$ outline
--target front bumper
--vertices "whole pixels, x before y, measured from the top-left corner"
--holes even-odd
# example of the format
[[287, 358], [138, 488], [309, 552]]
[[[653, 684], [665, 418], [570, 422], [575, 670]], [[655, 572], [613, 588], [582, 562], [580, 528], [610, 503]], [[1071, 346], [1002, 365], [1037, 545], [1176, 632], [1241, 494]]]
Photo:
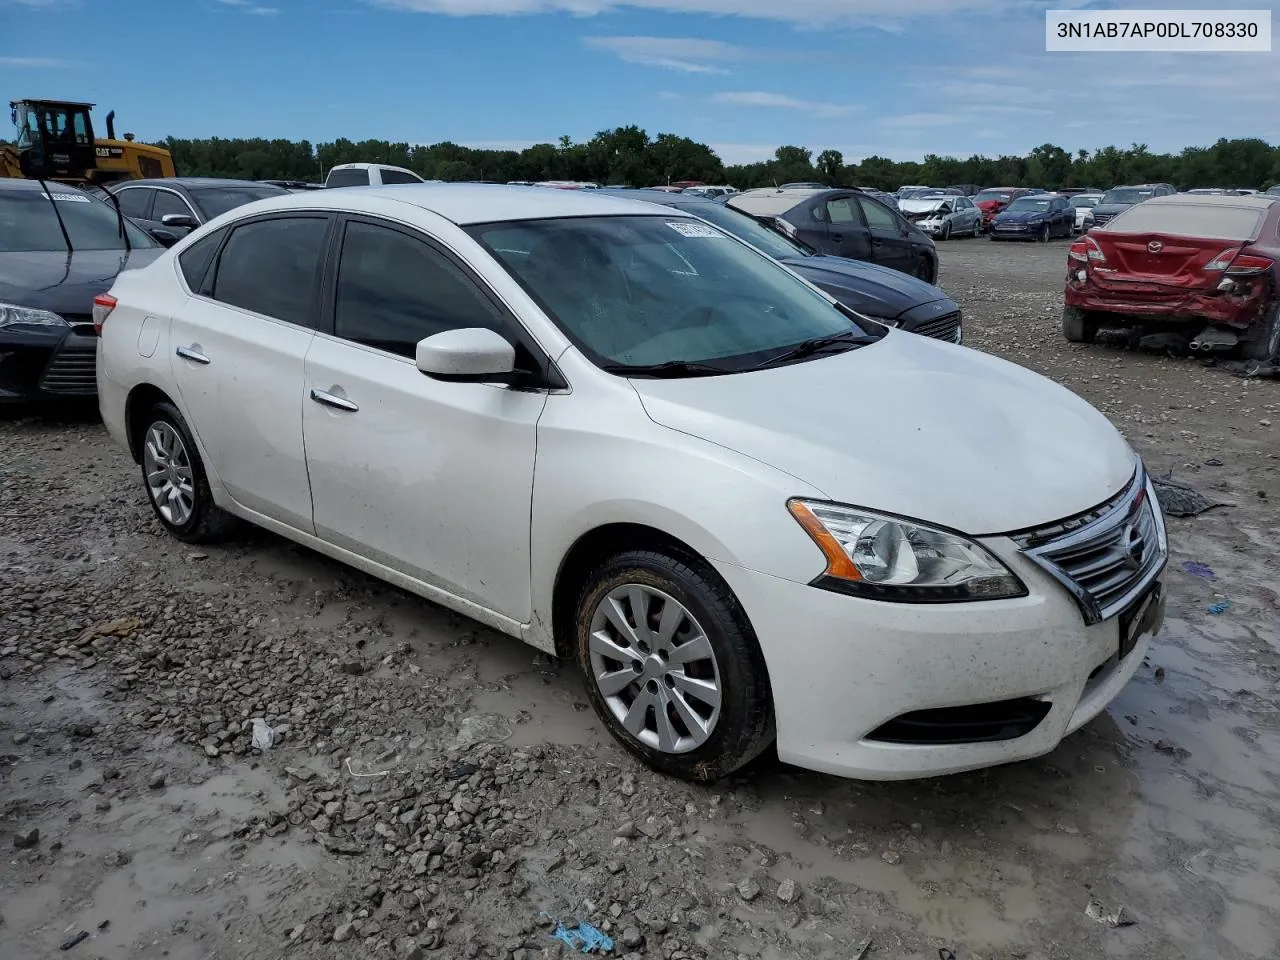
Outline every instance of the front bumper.
[[904, 312], [892, 322], [901, 330], [958, 344], [963, 342], [963, 321], [961, 308], [948, 298], [918, 305]]
[[1036, 240], [1044, 223], [1018, 223], [1014, 224], [1008, 223], [992, 222], [990, 229], [990, 235], [992, 240]]
[[[741, 600], [759, 638], [769, 671], [776, 714], [778, 755], [784, 762], [831, 774], [868, 780], [895, 780], [950, 774], [1032, 758], [1051, 752], [1064, 737], [1097, 716], [1132, 678], [1163, 618], [1164, 596], [1161, 590], [1147, 611], [1145, 631], [1121, 657], [1119, 617], [1088, 626], [1068, 592], [1020, 553], [1010, 540], [983, 541], [1015, 570], [1031, 591], [1025, 598], [964, 604], [891, 604], [840, 595], [721, 562], [714, 565]], [[883, 730], [924, 710], [951, 714], [959, 708], [981, 709], [1010, 702], [1034, 705], [1043, 718], [1018, 736], [975, 742], [919, 743], [885, 742]]]
[[0, 331], [0, 403], [52, 403], [93, 399], [96, 393], [95, 362], [97, 338], [88, 332], [93, 328], [77, 325], [69, 328], [6, 328]]

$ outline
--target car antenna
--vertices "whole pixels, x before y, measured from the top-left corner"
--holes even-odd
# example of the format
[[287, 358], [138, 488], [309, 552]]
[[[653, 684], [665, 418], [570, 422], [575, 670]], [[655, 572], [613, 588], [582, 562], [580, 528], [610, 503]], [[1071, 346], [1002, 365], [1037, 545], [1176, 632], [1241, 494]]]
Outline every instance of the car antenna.
[[105, 183], [101, 188], [109, 197], [118, 217], [118, 226], [120, 235], [124, 242], [126, 251], [131, 251], [131, 245], [119, 201], [114, 192], [109, 189]]
[[37, 178], [37, 181], [41, 187], [44, 195], [50, 202], [58, 222], [67, 247], [68, 253], [74, 253], [74, 249], [68, 232], [52, 192], [45, 180]]

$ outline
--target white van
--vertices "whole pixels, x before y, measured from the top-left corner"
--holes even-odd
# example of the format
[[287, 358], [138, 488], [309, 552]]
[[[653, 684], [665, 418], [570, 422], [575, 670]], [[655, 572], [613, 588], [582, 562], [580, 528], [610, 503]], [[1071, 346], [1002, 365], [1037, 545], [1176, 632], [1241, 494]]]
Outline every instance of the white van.
[[324, 186], [330, 188], [337, 187], [362, 186], [428, 182], [412, 171], [401, 167], [374, 163], [349, 163], [336, 165], [329, 170]]

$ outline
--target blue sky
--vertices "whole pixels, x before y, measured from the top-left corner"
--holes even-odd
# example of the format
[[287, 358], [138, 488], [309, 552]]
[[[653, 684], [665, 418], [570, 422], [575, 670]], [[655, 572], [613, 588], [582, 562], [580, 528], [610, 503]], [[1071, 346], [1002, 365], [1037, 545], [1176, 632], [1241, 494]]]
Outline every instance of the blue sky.
[[729, 163], [764, 159], [781, 143], [839, 149], [851, 160], [875, 153], [906, 160], [929, 154], [1022, 153], [1047, 140], [1071, 150], [1144, 141], [1154, 150], [1174, 150], [1224, 137], [1261, 136], [1280, 142], [1280, 54], [1069, 54], [1044, 52], [1044, 9], [1072, 7], [1214, 7], [1175, 0], [788, 0], [106, 0], [0, 0], [0, 96], [86, 99], [99, 104], [96, 118], [115, 108], [119, 127], [141, 137], [276, 136], [320, 142], [340, 136], [516, 148], [630, 123], [707, 142]]

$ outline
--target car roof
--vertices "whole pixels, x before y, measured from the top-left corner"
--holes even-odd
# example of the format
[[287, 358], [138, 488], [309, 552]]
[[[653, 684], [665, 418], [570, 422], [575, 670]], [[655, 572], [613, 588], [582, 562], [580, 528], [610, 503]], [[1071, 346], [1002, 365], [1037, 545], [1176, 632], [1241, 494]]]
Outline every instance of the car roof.
[[336, 164], [329, 170], [360, 169], [366, 170], [373, 169], [387, 169], [401, 171], [413, 172], [407, 168], [384, 163], [366, 162], [350, 162], [352, 163]]
[[422, 184], [361, 186], [287, 194], [259, 202], [253, 206], [254, 213], [292, 209], [327, 209], [378, 212], [384, 201], [394, 201], [427, 210], [459, 225], [567, 217], [640, 215], [662, 215], [658, 205], [613, 197], [600, 190], [576, 191], [494, 184]]
[[757, 216], [779, 216], [791, 210], [807, 200], [832, 192], [830, 189], [795, 189], [783, 190], [763, 188], [735, 194], [728, 199], [731, 206]]
[[238, 187], [246, 185], [260, 186], [275, 186], [271, 184], [266, 184], [259, 181], [230, 178], [204, 177], [167, 177], [163, 178], [140, 179], [120, 181], [109, 186], [116, 188], [120, 188], [128, 186], [174, 186], [186, 188], [199, 187]]
[[696, 207], [724, 206], [725, 205], [709, 197], [696, 193], [683, 193], [677, 194], [638, 188], [603, 188], [592, 193], [623, 199], [641, 201], [671, 207], [683, 206]]
[[1160, 206], [1167, 205], [1232, 207], [1240, 209], [1266, 210], [1280, 203], [1280, 197], [1261, 195], [1214, 195], [1192, 194], [1175, 194], [1159, 197], [1154, 197], [1143, 202], [1144, 207], [1151, 205]]

